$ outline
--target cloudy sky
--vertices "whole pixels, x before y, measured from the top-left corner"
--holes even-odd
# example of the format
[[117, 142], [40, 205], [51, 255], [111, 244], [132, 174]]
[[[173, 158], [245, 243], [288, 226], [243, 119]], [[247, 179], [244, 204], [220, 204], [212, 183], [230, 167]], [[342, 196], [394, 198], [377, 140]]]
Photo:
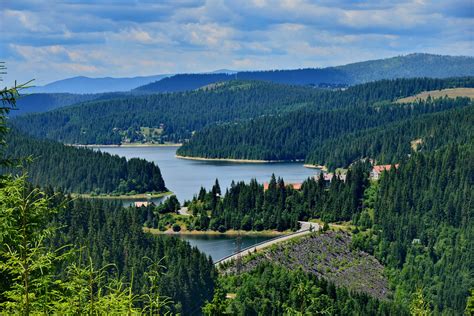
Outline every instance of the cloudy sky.
[[7, 63], [8, 73], [4, 78], [3, 86], [15, 79], [22, 81], [35, 78], [38, 85], [73, 76], [81, 75], [93, 77], [114, 76], [130, 76], [190, 72], [205, 72], [223, 68], [239, 70], [321, 67], [419, 52], [453, 55], [474, 55], [474, 0], [433, 1], [418, 0], [412, 1], [364, 1], [322, 0], [316, 1], [292, 0], [280, 1], [264, 0], [242, 1], [204, 0], [162, 1], [140, 0], [115, 1], [109, 0], [58, 1], [0, 0], [0, 60]]

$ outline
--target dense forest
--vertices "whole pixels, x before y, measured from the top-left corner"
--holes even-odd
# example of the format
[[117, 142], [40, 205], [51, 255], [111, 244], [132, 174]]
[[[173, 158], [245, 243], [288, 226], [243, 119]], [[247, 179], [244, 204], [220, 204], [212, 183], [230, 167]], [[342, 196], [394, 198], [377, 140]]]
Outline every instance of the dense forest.
[[[210, 220], [220, 219], [215, 225], [223, 225], [238, 218], [248, 217], [239, 224], [241, 229], [249, 228], [260, 220], [265, 214], [252, 206], [251, 200], [259, 201], [260, 206], [268, 203], [272, 185], [275, 198], [287, 206], [283, 211], [276, 209], [268, 214], [281, 214], [282, 218], [288, 217], [294, 220], [299, 216], [319, 217], [328, 222], [350, 220], [354, 224], [352, 246], [375, 255], [385, 265], [396, 305], [400, 308], [410, 306], [417, 296], [425, 309], [435, 314], [460, 314], [465, 310], [470, 291], [474, 287], [473, 266], [474, 229], [472, 199], [474, 195], [473, 186], [473, 163], [474, 151], [471, 142], [466, 145], [449, 145], [431, 152], [417, 153], [405, 158], [397, 168], [383, 174], [379, 181], [367, 181], [368, 164], [364, 163], [356, 164], [350, 169], [345, 183], [336, 178], [328, 187], [322, 179], [305, 181], [300, 192], [287, 188], [274, 179], [265, 193], [254, 181], [250, 185], [240, 184], [233, 186], [211, 214]], [[247, 298], [246, 290], [238, 293], [234, 308], [251, 308], [252, 304]], [[212, 204], [214, 194], [202, 191], [193, 203], [198, 206], [207, 202]], [[230, 200], [243, 207], [225, 208], [224, 204]], [[288, 205], [295, 205], [298, 211], [294, 211]], [[264, 223], [272, 222], [269, 215]], [[226, 302], [223, 306], [231, 306], [235, 304]], [[299, 261], [304, 257], [294, 254]], [[264, 290], [259, 295], [268, 295]], [[258, 194], [252, 195], [252, 190]], [[241, 226], [250, 223], [248, 227]]]
[[[303, 115], [308, 111], [312, 113], [345, 109], [353, 112], [360, 107], [367, 107], [376, 102], [387, 100], [391, 101], [427, 90], [433, 90], [458, 86], [469, 87], [474, 86], [473, 78], [431, 79], [424, 79], [409, 79], [387, 80], [351, 87], [343, 91], [292, 86], [252, 81], [233, 81], [214, 85], [195, 91], [179, 93], [172, 93], [129, 97], [90, 102], [33, 115], [27, 115], [13, 119], [12, 123], [21, 130], [41, 138], [48, 138], [67, 143], [96, 144], [116, 144], [124, 142], [180, 142], [191, 137], [192, 133], [214, 123], [231, 122], [240, 126], [239, 121], [253, 119], [271, 125], [272, 117], [283, 115], [288, 112]], [[144, 134], [144, 128], [153, 131], [152, 136]]]
[[[6, 138], [7, 144], [4, 155], [12, 159], [32, 158], [32, 162], [23, 164], [28, 172], [29, 179], [32, 183], [44, 187], [49, 186], [69, 192], [76, 193], [111, 194], [129, 194], [160, 192], [167, 191], [159, 167], [153, 163], [135, 157], [127, 161], [125, 158], [84, 148], [78, 148], [47, 140], [35, 139], [12, 129]], [[17, 173], [19, 169], [11, 168], [3, 168], [3, 172], [12, 172]]]
[[[168, 141], [179, 142], [186, 138], [191, 137], [192, 132], [212, 123], [251, 118], [265, 114], [269, 115], [290, 109], [299, 107], [309, 102], [318, 91], [311, 88], [294, 87], [258, 82], [241, 82], [237, 81], [207, 89], [183, 93], [163, 94], [100, 101], [77, 105], [35, 115], [28, 115], [15, 118], [12, 122], [16, 127], [25, 132], [41, 138], [48, 138], [68, 143], [93, 144], [118, 144], [125, 141], [131, 142], [148, 141]], [[153, 129], [157, 132], [156, 139], [146, 139], [141, 131], [145, 127]]]
[[[304, 109], [273, 117], [263, 117], [240, 123], [230, 123], [210, 126], [196, 133], [191, 140], [179, 149], [177, 153], [183, 156], [194, 156], [212, 158], [256, 159], [267, 160], [305, 160], [313, 147], [317, 150], [327, 142], [361, 130], [384, 126], [404, 120], [416, 118], [421, 115], [449, 110], [455, 108], [471, 106], [472, 102], [468, 98], [448, 99], [438, 99], [422, 101], [415, 104], [400, 104], [394, 103], [349, 107], [335, 110], [315, 111]], [[331, 154], [331, 150], [342, 150], [346, 146], [354, 146], [358, 145], [336, 142], [330, 143], [336, 147], [325, 149], [324, 153]], [[308, 160], [311, 162], [328, 161], [324, 155]], [[408, 132], [415, 137], [406, 142], [424, 136]], [[400, 140], [400, 135], [392, 133], [390, 134]], [[435, 118], [428, 123], [437, 123]], [[356, 148], [355, 150], [363, 151], [365, 148]], [[403, 127], [411, 127], [406, 123]], [[397, 132], [405, 132], [398, 129]], [[446, 141], [450, 138], [442, 138]]]
[[[203, 308], [207, 315], [222, 315], [226, 313], [233, 315], [408, 315], [407, 310], [388, 301], [378, 300], [365, 294], [358, 294], [336, 286], [323, 279], [319, 279], [315, 276], [304, 272], [300, 269], [290, 270], [276, 264], [264, 263], [249, 272], [239, 275], [229, 275], [221, 278], [220, 287], [216, 289], [213, 300]], [[235, 299], [225, 300], [226, 293], [235, 293]]]
[[361, 210], [363, 193], [368, 183], [369, 164], [364, 163], [354, 165], [348, 172], [344, 182], [336, 176], [333, 181], [328, 183], [321, 177], [317, 179], [312, 178], [305, 181], [302, 185], [301, 191], [297, 191], [291, 186], [287, 186], [282, 179], [277, 179], [273, 176], [268, 184], [268, 189], [264, 191], [264, 186], [253, 180], [247, 184], [243, 182], [232, 183], [230, 188], [221, 197], [221, 191], [218, 181], [208, 193], [203, 187], [195, 198], [188, 203], [188, 209], [193, 215], [194, 221], [189, 224], [188, 230], [215, 230], [223, 232], [229, 229], [255, 230], [257, 231], [275, 229], [281, 231], [291, 229], [296, 231], [299, 227], [298, 220], [306, 220], [317, 217], [329, 222], [349, 220]]
[[340, 167], [348, 167], [352, 162], [369, 157], [374, 159], [380, 164], [386, 164], [397, 163], [413, 152], [420, 151], [432, 151], [447, 144], [455, 144], [472, 143], [474, 135], [474, 106], [470, 105], [465, 107], [459, 105], [454, 109], [444, 111], [440, 113], [428, 114], [382, 126], [357, 132], [315, 143], [306, 158], [307, 163], [327, 166], [331, 170]]
[[[43, 140], [33, 139], [14, 131], [7, 136], [5, 115], [17, 96], [16, 89], [0, 91], [3, 105], [0, 109], [0, 164], [3, 168], [0, 183], [0, 310], [6, 314], [98, 314], [171, 313], [220, 315], [225, 311], [237, 314], [377, 314], [456, 315], [472, 313], [474, 278], [474, 231], [473, 214], [474, 154], [472, 126], [472, 101], [466, 98], [427, 100], [405, 105], [392, 103], [395, 99], [421, 91], [453, 86], [472, 86], [472, 78], [446, 80], [422, 79], [384, 81], [352, 87], [344, 91], [322, 91], [306, 88], [276, 86], [261, 98], [256, 87], [265, 83], [233, 82], [183, 94], [167, 94], [139, 99], [180, 98], [186, 95], [197, 97], [194, 106], [214, 94], [226, 105], [236, 94], [243, 96], [232, 104], [262, 104], [261, 116], [248, 121], [203, 128], [211, 136], [230, 147], [233, 141], [261, 138], [261, 146], [250, 152], [271, 159], [297, 159], [312, 151], [315, 160], [335, 165], [351, 163], [344, 178], [337, 175], [329, 182], [320, 177], [306, 180], [299, 191], [273, 176], [266, 187], [254, 181], [233, 183], [224, 193], [218, 182], [208, 192], [203, 188], [187, 205], [192, 215], [189, 229], [225, 231], [229, 229], [256, 230], [273, 229], [277, 230], [298, 229], [298, 221], [318, 218], [325, 222], [351, 221], [351, 226], [344, 226], [352, 235], [351, 247], [356, 251], [364, 251], [374, 256], [384, 265], [391, 292], [389, 300], [382, 300], [338, 286], [301, 269], [290, 269], [275, 262], [261, 264], [240, 274], [217, 275], [212, 260], [181, 240], [167, 236], [158, 237], [144, 232], [144, 226], [153, 227], [179, 208], [179, 202], [172, 198], [159, 207], [125, 208], [119, 203], [96, 200], [72, 199], [49, 186], [61, 187], [67, 191], [79, 190], [117, 193], [120, 188], [142, 191], [166, 189], [158, 167], [143, 160], [126, 160], [118, 157]], [[381, 161], [399, 163], [375, 181], [368, 178], [372, 166], [366, 155]], [[279, 113], [266, 112], [274, 106], [271, 91], [278, 92], [281, 87], [285, 103], [280, 103]], [[37, 159], [25, 170], [15, 169], [15, 158], [23, 158], [29, 154]], [[38, 126], [47, 127], [50, 115], [28, 117]], [[332, 145], [337, 149], [347, 145], [343, 141], [351, 142], [346, 151], [341, 150], [332, 156], [326, 156]], [[92, 116], [97, 109], [85, 106], [83, 116]], [[368, 146], [382, 136], [391, 140]], [[249, 107], [245, 115], [258, 116], [256, 111]], [[34, 188], [29, 181], [42, 185], [44, 189]], [[208, 116], [204, 126], [217, 117]], [[287, 261], [290, 252], [282, 251]], [[229, 137], [239, 129], [244, 132]], [[254, 132], [243, 128], [253, 126]], [[5, 149], [4, 140], [11, 145]], [[201, 131], [195, 137], [204, 137]]]
[[[121, 204], [97, 200], [78, 200], [71, 202], [55, 195], [54, 204], [66, 204], [65, 209], [54, 217], [52, 223], [61, 228], [57, 232], [51, 243], [53, 249], [69, 244], [77, 248], [84, 247], [80, 254], [84, 262], [90, 257], [96, 268], [104, 267], [108, 264], [113, 263], [120, 277], [126, 282], [131, 282], [132, 291], [137, 294], [146, 294], [147, 280], [145, 276], [149, 265], [153, 262], [158, 263], [163, 267], [160, 272], [159, 281], [156, 285], [160, 295], [168, 297], [174, 302], [170, 307], [175, 312], [181, 312], [186, 315], [199, 311], [202, 304], [212, 296], [216, 274], [211, 259], [178, 238], [163, 236], [155, 236], [143, 232], [143, 225], [148, 211], [144, 208], [123, 208]], [[67, 267], [68, 261], [60, 268], [63, 272]]]
[[355, 221], [363, 230], [354, 237], [354, 245], [372, 253], [386, 265], [395, 287], [396, 300], [405, 305], [411, 298], [411, 294], [418, 288], [422, 290], [425, 297], [434, 313], [461, 314], [466, 305], [466, 300], [474, 286], [473, 272], [474, 246], [473, 198], [474, 152], [472, 141], [465, 145], [451, 145], [433, 152], [415, 154], [398, 168], [384, 175], [378, 184], [374, 183], [367, 189], [364, 210]]
[[137, 88], [134, 90], [150, 92], [171, 92], [191, 90], [213, 83], [231, 80], [260, 80], [283, 84], [321, 86], [339, 84], [350, 85], [385, 79], [424, 77], [441, 78], [460, 76], [474, 76], [474, 59], [470, 57], [457, 57], [423, 54], [411, 54], [409, 55], [377, 60], [372, 60], [334, 67], [287, 70], [252, 71], [244, 71], [231, 74], [182, 74], [163, 79]]
[[[0, 247], [0, 311], [10, 314], [36, 314], [40, 312], [50, 314], [116, 314], [146, 312], [153, 314], [168, 312], [190, 315], [200, 311], [202, 304], [212, 297], [216, 275], [212, 260], [180, 239], [164, 236], [159, 237], [143, 232], [143, 224], [146, 217], [146, 209], [124, 208], [121, 203], [99, 200], [74, 200], [48, 189], [43, 193], [27, 184], [24, 177], [16, 179], [4, 175], [1, 180], [0, 201], [0, 217], [5, 228], [2, 232], [2, 243]], [[24, 265], [24, 260], [28, 260], [29, 265]], [[23, 280], [21, 287], [17, 280]]]
[[[48, 187], [43, 191], [32, 186], [24, 169], [17, 175], [2, 172], [0, 179], [0, 222], [2, 227], [0, 235], [0, 313], [12, 315], [61, 314], [89, 314], [93, 315], [114, 314], [149, 314], [180, 313], [188, 315], [199, 313], [204, 302], [212, 298], [216, 274], [212, 260], [187, 243], [175, 238], [154, 236], [143, 232], [147, 209], [124, 208], [120, 202], [97, 200], [72, 199]], [[0, 90], [2, 105], [0, 109], [0, 133], [1, 167], [14, 166], [15, 160], [5, 150], [5, 137], [8, 133], [5, 116], [14, 107], [19, 88]], [[82, 153], [85, 159], [103, 157], [101, 153], [64, 147]], [[45, 142], [40, 147], [45, 144], [56, 148], [57, 144]]]

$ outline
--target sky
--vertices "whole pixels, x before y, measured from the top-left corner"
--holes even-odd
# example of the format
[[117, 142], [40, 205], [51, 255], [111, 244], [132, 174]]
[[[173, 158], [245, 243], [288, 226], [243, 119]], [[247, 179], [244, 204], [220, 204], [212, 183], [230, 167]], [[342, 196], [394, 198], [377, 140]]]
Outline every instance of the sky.
[[6, 61], [8, 73], [0, 84], [9, 85], [15, 80], [21, 83], [34, 78], [37, 85], [74, 76], [103, 77], [127, 77], [162, 74], [207, 72], [219, 69], [244, 70], [286, 69], [333, 66], [359, 61], [397, 56], [417, 52], [451, 55], [474, 56], [474, 0], [432, 1], [419, 0], [411, 1], [363, 1], [323, 0], [315, 1], [293, 0], [276, 1], [268, 0], [239, 1], [235, 0], [166, 0], [162, 1], [140, 0], [113, 1], [109, 0], [58, 1], [0, 0], [0, 61]]

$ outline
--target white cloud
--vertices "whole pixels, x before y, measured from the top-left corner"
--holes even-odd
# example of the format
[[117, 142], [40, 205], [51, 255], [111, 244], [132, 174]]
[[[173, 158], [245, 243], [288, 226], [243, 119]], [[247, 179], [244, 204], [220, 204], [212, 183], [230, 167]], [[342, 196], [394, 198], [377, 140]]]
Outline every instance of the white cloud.
[[388, 57], [416, 51], [433, 53], [473, 55], [474, 21], [463, 8], [469, 8], [468, 0], [453, 0], [452, 6], [424, 1], [365, 1], [323, 0], [316, 1], [294, 0], [251, 0], [245, 1], [201, 0], [181, 2], [168, 1], [158, 3], [136, 0], [132, 2], [113, 3], [56, 1], [53, 11], [46, 2], [7, 1], [0, 15], [1, 30], [0, 49], [9, 68], [8, 78], [20, 79], [39, 78], [40, 83], [75, 75], [126, 76], [166, 73], [211, 71], [219, 68], [256, 69], [319, 67], [368, 59]]

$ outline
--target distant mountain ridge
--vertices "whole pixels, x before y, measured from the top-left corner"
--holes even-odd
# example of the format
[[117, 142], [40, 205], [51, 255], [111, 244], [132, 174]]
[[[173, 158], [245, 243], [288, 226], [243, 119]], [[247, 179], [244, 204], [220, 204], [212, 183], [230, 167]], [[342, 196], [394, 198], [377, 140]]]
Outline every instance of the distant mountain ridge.
[[233, 73], [189, 74], [181, 74], [173, 76], [136, 88], [135, 91], [152, 93], [169, 92], [176, 92], [196, 89], [209, 84], [236, 79], [241, 80], [261, 80], [284, 84], [301, 85], [315, 85], [315, 86], [336, 84], [351, 85], [384, 79], [407, 78], [421, 77], [442, 78], [474, 75], [474, 57], [464, 56], [447, 56], [416, 53], [409, 55], [354, 63], [340, 66], [323, 68], [313, 68], [289, 70], [247, 71]]
[[96, 93], [129, 91], [137, 87], [147, 84], [151, 82], [155, 82], [166, 77], [171, 76], [170, 74], [159, 74], [159, 75], [136, 77], [126, 78], [114, 78], [110, 77], [96, 78], [92, 78], [81, 76], [56, 81], [43, 86], [34, 87], [29, 89], [27, 93], [66, 93], [87, 94]]

